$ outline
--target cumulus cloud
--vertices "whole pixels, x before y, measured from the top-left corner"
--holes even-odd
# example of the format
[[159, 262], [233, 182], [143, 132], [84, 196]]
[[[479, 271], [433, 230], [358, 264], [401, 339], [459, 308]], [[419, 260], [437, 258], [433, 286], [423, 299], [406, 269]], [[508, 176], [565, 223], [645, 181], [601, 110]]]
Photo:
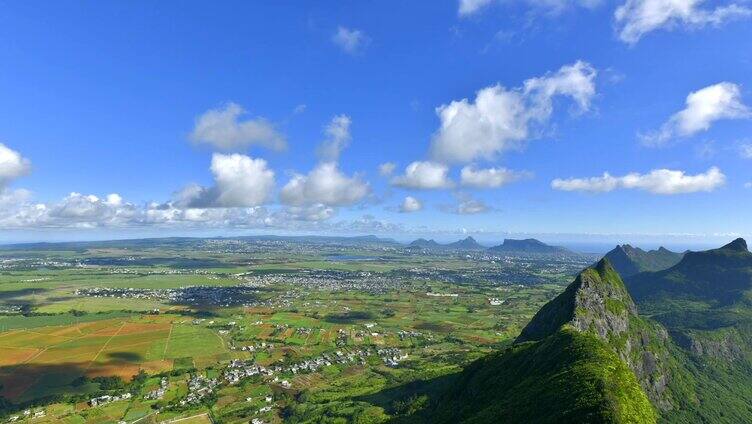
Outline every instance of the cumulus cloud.
[[340, 48], [343, 52], [350, 54], [355, 54], [361, 51], [369, 43], [369, 39], [363, 31], [355, 29], [351, 29], [341, 26], [339, 26], [336, 32], [332, 37], [332, 42]]
[[423, 207], [422, 203], [417, 199], [411, 196], [407, 196], [402, 203], [399, 208], [400, 212], [407, 213], [415, 212], [421, 210]]
[[[88, 228], [125, 225], [138, 219], [140, 211], [132, 204], [123, 202], [122, 198], [117, 194], [110, 194], [103, 199], [95, 195], [86, 195], [75, 192], [71, 193], [60, 201], [55, 203], [32, 203], [28, 192], [18, 190], [13, 192], [6, 192], [0, 198], [0, 228], [55, 228], [59, 227], [76, 228]], [[14, 204], [4, 204], [8, 195]]]
[[48, 203], [35, 203], [31, 201], [30, 194], [22, 190], [0, 192], [0, 229], [6, 230], [17, 229], [73, 229], [82, 230], [98, 228], [121, 229], [141, 228], [186, 229], [226, 228], [243, 229], [274, 229], [341, 232], [350, 233], [355, 231], [368, 233], [397, 232], [402, 230], [400, 226], [365, 216], [360, 219], [331, 222], [335, 212], [333, 208], [321, 204], [288, 207], [271, 210], [264, 206], [221, 208], [204, 208], [182, 207], [173, 202], [158, 203], [154, 202], [138, 205], [124, 201], [118, 194], [112, 194], [102, 197], [77, 193], [71, 193], [60, 201]]
[[330, 206], [343, 206], [355, 204], [367, 196], [370, 192], [370, 185], [357, 176], [348, 177], [339, 170], [337, 164], [333, 162], [326, 162], [318, 165], [307, 175], [295, 174], [287, 184], [281, 189], [280, 198], [283, 204], [294, 206], [301, 206], [319, 204]]
[[4, 210], [29, 202], [32, 196], [30, 191], [23, 189], [18, 189], [14, 190], [8, 189], [0, 189], [0, 214]]
[[453, 203], [440, 204], [437, 208], [443, 212], [460, 215], [471, 215], [489, 212], [494, 210], [494, 208], [490, 206], [483, 201], [472, 197], [469, 193], [461, 191], [454, 191], [453, 195], [456, 201]]
[[266, 203], [269, 199], [275, 185], [275, 178], [274, 171], [269, 168], [266, 161], [262, 159], [255, 159], [245, 155], [237, 154], [228, 155], [215, 153], [212, 157], [211, 168], [215, 184], [211, 187], [202, 187], [198, 185], [189, 185], [177, 194], [175, 200], [178, 205], [189, 208], [244, 207], [253, 207]]
[[[327, 208], [352, 205], [361, 201], [371, 192], [370, 185], [358, 175], [348, 176], [342, 173], [339, 169], [338, 161], [341, 153], [348, 145], [351, 139], [350, 129], [351, 119], [345, 115], [339, 115], [334, 117], [324, 130], [326, 138], [318, 148], [318, 153], [322, 161], [315, 166], [307, 175], [295, 173], [280, 192], [280, 199], [283, 204], [294, 207], [311, 207], [315, 205], [320, 205]], [[290, 211], [294, 215], [295, 211]]]
[[295, 228], [298, 222], [308, 221], [312, 222], [326, 215], [331, 216], [331, 211], [313, 208], [299, 208], [291, 212], [286, 210], [270, 211], [266, 207], [200, 208], [179, 206], [174, 202], [159, 203], [155, 202], [139, 205], [126, 202], [117, 194], [111, 194], [104, 198], [94, 195], [86, 195], [74, 192], [57, 202], [45, 203], [33, 203], [26, 197], [15, 200], [13, 204], [3, 205], [3, 195], [0, 198], [0, 225], [1, 229], [81, 229], [106, 228], [164, 228], [187, 229], [226, 228]]
[[325, 131], [326, 138], [318, 148], [318, 156], [324, 161], [337, 161], [341, 153], [348, 145], [352, 138], [350, 132], [351, 119], [346, 115], [339, 115], [332, 118], [331, 122], [326, 126]]
[[396, 168], [396, 164], [392, 162], [387, 162], [379, 165], [379, 174], [386, 177], [391, 176]]
[[702, 8], [703, 0], [628, 0], [616, 9], [615, 18], [620, 40], [630, 44], [635, 44], [647, 33], [660, 29], [672, 29], [677, 27], [698, 28], [710, 25], [718, 26], [731, 19], [752, 16], [752, 10], [743, 5], [731, 3], [713, 8]]
[[466, 193], [460, 192], [454, 194], [458, 202], [454, 205], [444, 205], [439, 208], [446, 212], [463, 215], [468, 215], [484, 213], [492, 210], [493, 209], [479, 199], [474, 199]]
[[448, 177], [449, 167], [441, 163], [426, 161], [416, 161], [409, 164], [406, 168], [404, 174], [392, 178], [391, 184], [400, 187], [416, 189], [439, 189], [450, 188], [455, 185]]
[[473, 199], [469, 199], [462, 201], [458, 204], [457, 211], [458, 214], [475, 214], [487, 212], [489, 208], [486, 204], [479, 200]]
[[[335, 212], [334, 208], [318, 203], [320, 204], [316, 204], [305, 206], [291, 206], [280, 212], [275, 217], [276, 221], [281, 221], [290, 220], [316, 222], [317, 221], [324, 221], [329, 219], [334, 216]], [[284, 220], [280, 220], [281, 216], [285, 218]]]
[[675, 114], [662, 126], [660, 130], [653, 133], [641, 136], [642, 141], [649, 145], [661, 145], [676, 137], [687, 137], [702, 131], [707, 131], [713, 123], [720, 120], [752, 118], [752, 110], [742, 103], [740, 86], [729, 82], [721, 82], [690, 93], [685, 100], [685, 108]]
[[725, 184], [726, 176], [716, 167], [712, 167], [707, 172], [694, 175], [688, 175], [682, 170], [656, 169], [646, 174], [632, 173], [622, 176], [615, 176], [605, 173], [599, 177], [562, 179], [554, 179], [551, 184], [552, 188], [564, 191], [582, 191], [596, 193], [608, 192], [618, 189], [634, 189], [662, 195], [669, 195], [700, 192], [711, 192]]
[[228, 103], [224, 108], [212, 109], [207, 111], [196, 119], [195, 125], [189, 139], [200, 144], [207, 144], [222, 150], [237, 150], [256, 145], [275, 150], [282, 150], [286, 148], [286, 137], [278, 132], [274, 125], [263, 117], [241, 119], [245, 112], [241, 106], [235, 103]]
[[31, 168], [31, 164], [29, 160], [21, 156], [21, 154], [16, 151], [11, 149], [0, 142], [0, 189], [4, 188], [7, 184], [16, 179], [29, 173]]
[[460, 176], [461, 185], [468, 187], [481, 188], [497, 188], [526, 177], [528, 173], [514, 171], [501, 167], [494, 168], [478, 169], [474, 165], [469, 165], [462, 168]]
[[479, 159], [493, 159], [506, 150], [521, 148], [536, 127], [547, 123], [553, 112], [554, 98], [559, 97], [568, 97], [573, 99], [579, 112], [589, 110], [592, 98], [596, 95], [595, 82], [597, 71], [589, 64], [581, 60], [573, 64], [561, 67], [558, 71], [539, 77], [526, 80], [521, 88], [507, 89], [498, 84], [478, 90], [474, 100], [465, 99], [453, 101], [437, 108], [436, 112], [441, 122], [440, 127], [433, 136], [430, 152], [433, 160], [448, 163], [464, 163]]

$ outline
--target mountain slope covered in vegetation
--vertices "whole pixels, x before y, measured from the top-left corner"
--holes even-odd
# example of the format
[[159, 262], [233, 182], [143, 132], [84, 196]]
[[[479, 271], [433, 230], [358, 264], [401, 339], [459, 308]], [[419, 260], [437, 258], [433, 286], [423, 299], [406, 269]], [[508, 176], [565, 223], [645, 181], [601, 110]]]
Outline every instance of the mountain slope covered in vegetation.
[[617, 246], [605, 255], [605, 256], [623, 279], [642, 272], [651, 271], [660, 271], [671, 267], [677, 264], [683, 258], [683, 253], [676, 253], [662, 247], [656, 250], [652, 250], [646, 251], [642, 249], [633, 247], [628, 244]]
[[441, 396], [429, 421], [442, 423], [459, 422], [479, 423], [502, 422], [561, 422], [644, 423], [656, 422], [657, 413], [635, 373], [612, 345], [630, 340], [630, 321], [635, 317], [634, 306], [620, 278], [607, 261], [603, 260], [595, 267], [584, 270], [565, 291], [542, 308], [523, 331], [513, 347], [476, 362], [463, 371], [451, 388]]
[[440, 389], [434, 388], [426, 407], [413, 415], [397, 417], [394, 422], [468, 423], [525, 422], [548, 423], [729, 423], [752, 422], [752, 277], [752, 256], [743, 240], [739, 239], [721, 248], [702, 252], [690, 252], [677, 264], [663, 271], [639, 273], [623, 281], [607, 259], [585, 270], [558, 296], [543, 306], [524, 329], [511, 347], [476, 361], [451, 378], [443, 381]]

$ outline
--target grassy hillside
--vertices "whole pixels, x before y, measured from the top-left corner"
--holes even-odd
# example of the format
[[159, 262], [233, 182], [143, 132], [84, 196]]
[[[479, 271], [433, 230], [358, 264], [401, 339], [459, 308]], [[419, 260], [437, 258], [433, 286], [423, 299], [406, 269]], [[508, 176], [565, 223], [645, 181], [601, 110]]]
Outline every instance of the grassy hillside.
[[474, 363], [466, 369], [451, 390], [441, 398], [431, 422], [442, 423], [466, 422], [471, 423], [516, 422], [557, 423], [648, 423], [656, 421], [655, 412], [632, 372], [609, 347], [594, 335], [580, 332], [570, 327], [565, 327], [541, 341], [521, 343], [504, 352], [490, 356]]
[[[584, 270], [567, 289], [540, 310], [522, 332], [515, 345], [504, 351], [477, 361], [463, 371], [442, 395], [433, 396], [431, 410], [435, 412], [425, 417], [425, 422], [448, 423], [462, 422], [475, 423], [518, 422], [557, 423], [655, 423], [657, 413], [631, 366], [644, 371], [642, 360], [645, 356], [642, 341], [649, 343], [654, 336], [646, 331], [648, 327], [641, 325], [632, 326], [631, 321], [635, 316], [634, 305], [617, 273], [605, 259], [596, 266]], [[663, 368], [656, 366], [640, 374], [647, 380]]]

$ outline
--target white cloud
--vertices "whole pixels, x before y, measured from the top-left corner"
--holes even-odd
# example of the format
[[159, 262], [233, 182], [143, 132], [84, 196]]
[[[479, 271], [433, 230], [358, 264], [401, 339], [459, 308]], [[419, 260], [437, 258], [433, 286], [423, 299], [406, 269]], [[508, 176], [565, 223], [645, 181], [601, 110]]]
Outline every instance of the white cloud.
[[171, 203], [166, 204], [150, 204], [142, 210], [137, 219], [132, 221], [130, 225], [139, 226], [162, 227], [169, 228], [265, 228], [271, 220], [271, 215], [265, 207], [233, 208], [181, 208]]
[[474, 214], [483, 213], [489, 210], [489, 207], [481, 201], [473, 199], [469, 199], [460, 202], [457, 209], [457, 214]]
[[527, 173], [514, 171], [502, 167], [481, 169], [477, 169], [473, 165], [469, 165], [462, 168], [460, 176], [461, 180], [461, 185], [468, 187], [483, 188], [496, 188], [518, 180], [527, 176]]
[[[567, 8], [573, 6], [579, 6], [587, 8], [593, 8], [601, 4], [602, 0], [525, 0], [526, 3], [537, 11], [541, 11], [548, 15], [556, 15], [562, 12]], [[459, 3], [458, 13], [460, 17], [465, 17], [476, 14], [493, 3], [503, 4], [503, 0], [460, 0]]]
[[11, 190], [9, 189], [0, 189], [0, 214], [4, 210], [29, 202], [31, 198], [31, 194], [28, 190], [22, 189]]
[[481, 200], [473, 198], [472, 196], [465, 192], [454, 192], [453, 194], [456, 200], [456, 204], [448, 204], [440, 205], [439, 209], [445, 212], [460, 215], [470, 215], [488, 212], [494, 210], [494, 209]]
[[495, 0], [460, 0], [458, 14], [461, 16], [466, 16], [471, 15], [477, 12], [491, 4]]
[[306, 206], [292, 206], [285, 209], [282, 213], [287, 220], [306, 221], [312, 222], [319, 221], [324, 221], [329, 219], [334, 216], [335, 212], [334, 208], [319, 203], [317, 204]]
[[644, 143], [652, 145], [661, 145], [675, 137], [687, 137], [702, 131], [707, 131], [715, 121], [727, 119], [742, 119], [752, 117], [752, 113], [748, 107], [742, 103], [741, 91], [738, 85], [728, 82], [721, 82], [690, 93], [685, 100], [686, 107], [672, 116], [657, 132], [641, 136]]
[[318, 152], [319, 157], [324, 161], [330, 162], [338, 160], [341, 153], [347, 146], [351, 140], [350, 127], [352, 120], [346, 115], [339, 115], [332, 118], [331, 122], [326, 126], [325, 131], [326, 138], [319, 147]]
[[139, 217], [139, 209], [132, 204], [123, 202], [121, 197], [114, 193], [109, 195], [104, 199], [94, 195], [85, 195], [74, 192], [70, 194], [57, 203], [32, 203], [30, 194], [24, 190], [6, 191], [0, 195], [0, 228], [90, 228], [127, 225]]
[[454, 186], [453, 182], [448, 177], [449, 167], [440, 163], [425, 161], [415, 161], [407, 166], [404, 174], [392, 178], [391, 183], [396, 186], [407, 188], [420, 189], [439, 189], [450, 188]]
[[697, 28], [712, 25], [718, 26], [731, 19], [751, 16], [752, 11], [747, 7], [734, 3], [714, 8], [701, 8], [703, 0], [628, 0], [616, 9], [615, 16], [619, 38], [626, 43], [633, 44], [637, 42], [648, 33], [662, 28], [671, 29], [680, 26], [691, 28]]
[[280, 196], [282, 203], [294, 206], [321, 204], [328, 206], [343, 206], [355, 204], [367, 196], [370, 192], [370, 185], [363, 181], [357, 176], [349, 177], [340, 172], [336, 163], [332, 162], [325, 162], [318, 165], [307, 175], [295, 174], [282, 190]]
[[351, 54], [355, 54], [362, 50], [368, 43], [369, 39], [362, 30], [351, 29], [341, 26], [339, 26], [336, 33], [332, 37], [332, 41], [346, 53]]
[[228, 155], [215, 153], [212, 157], [211, 170], [215, 182], [214, 186], [207, 188], [196, 185], [189, 185], [176, 195], [176, 203], [181, 206], [191, 208], [240, 207], [254, 207], [267, 202], [275, 185], [274, 171], [269, 168], [266, 161], [262, 159], [255, 159], [245, 155], [237, 154]]
[[[334, 212], [330, 207], [353, 205], [363, 200], [371, 191], [370, 185], [361, 179], [360, 175], [348, 176], [344, 175], [339, 169], [338, 161], [341, 153], [348, 145], [351, 139], [350, 131], [351, 119], [345, 115], [339, 115], [334, 117], [325, 129], [326, 138], [318, 148], [318, 153], [322, 161], [318, 164], [306, 175], [296, 173], [282, 189], [280, 193], [280, 199], [282, 203], [291, 207], [308, 207], [308, 211], [287, 209], [292, 216], [331, 216]], [[316, 205], [320, 205], [318, 212], [311, 214], [309, 210]]]
[[123, 204], [123, 200], [121, 196], [119, 194], [115, 193], [110, 193], [112, 194], [107, 195], [105, 202], [107, 204], [111, 206], [119, 206]]
[[[57, 202], [49, 203], [34, 203], [29, 201], [28, 197], [20, 198], [12, 204], [3, 205], [3, 196], [0, 196], [0, 229], [82, 229], [105, 228], [173, 228], [185, 229], [228, 228], [293, 228], [299, 220], [314, 220], [313, 210], [299, 211], [294, 215], [286, 211], [269, 212], [265, 207], [233, 208], [205, 208], [181, 207], [174, 203], [158, 203], [154, 202], [139, 206], [125, 202], [118, 194], [112, 194], [103, 199], [94, 195], [85, 195], [74, 192]], [[318, 211], [321, 215], [327, 212]]]
[[726, 177], [718, 168], [712, 167], [707, 172], [694, 175], [687, 175], [684, 171], [664, 169], [653, 170], [647, 174], [631, 173], [620, 177], [616, 177], [606, 173], [599, 177], [562, 179], [554, 179], [550, 185], [555, 189], [565, 191], [608, 192], [618, 189], [634, 189], [646, 191], [654, 194], [667, 195], [700, 192], [711, 192], [725, 184]]
[[423, 208], [423, 204], [417, 199], [411, 196], [407, 196], [402, 203], [399, 208], [400, 212], [407, 213], [415, 212], [420, 210]]
[[553, 110], [553, 101], [556, 96], [571, 97], [580, 111], [587, 111], [595, 94], [595, 78], [598, 72], [586, 62], [579, 61], [573, 64], [561, 67], [558, 71], [541, 77], [528, 79], [523, 83], [523, 87], [509, 90], [497, 84], [478, 91], [474, 101], [464, 99], [440, 106], [436, 110], [441, 122], [440, 129], [432, 136], [431, 155], [435, 160], [447, 163], [470, 162], [476, 159], [493, 159], [503, 151], [521, 148], [530, 137], [536, 125], [543, 125], [549, 120]]
[[283, 150], [286, 146], [286, 138], [278, 132], [274, 125], [267, 120], [261, 117], [239, 120], [245, 113], [242, 107], [234, 103], [228, 103], [224, 108], [208, 110], [196, 119], [195, 125], [190, 137], [194, 142], [207, 144], [222, 150], [237, 150], [256, 145], [276, 150]]
[[350, 234], [354, 232], [376, 233], [404, 231], [400, 226], [377, 220], [369, 216], [349, 221], [330, 222], [335, 213], [333, 208], [319, 204], [270, 210], [263, 206], [240, 208], [204, 208], [182, 207], [173, 202], [161, 203], [154, 202], [138, 206], [124, 201], [118, 194], [110, 194], [103, 199], [95, 195], [72, 193], [60, 201], [51, 203], [34, 203], [30, 201], [30, 194], [22, 190], [0, 192], [0, 228], [5, 230], [18, 229], [48, 230], [67, 229], [85, 230], [98, 228], [117, 229], [149, 228], [156, 229], [193, 229], [204, 230], [209, 228], [272, 229], [343, 232]]
[[392, 162], [387, 162], [379, 165], [379, 174], [386, 177], [391, 176], [396, 168], [396, 164]]
[[748, 142], [749, 143], [740, 143], [738, 147], [739, 153], [742, 158], [747, 159], [752, 159], [752, 143]]
[[0, 142], [0, 190], [9, 183], [14, 180], [29, 173], [31, 168], [31, 164], [29, 160], [22, 157], [20, 153], [9, 148]]
[[62, 221], [71, 221], [86, 226], [97, 226], [103, 223], [126, 220], [131, 218], [135, 212], [133, 205], [122, 203], [122, 198], [117, 194], [111, 194], [104, 200], [94, 195], [85, 195], [74, 192], [71, 193], [60, 202], [49, 208], [49, 217], [53, 222], [56, 218]]
[[609, 192], [614, 190], [620, 186], [620, 178], [611, 176], [609, 173], [605, 173], [599, 177], [580, 178], [558, 179], [558, 178], [552, 181], [551, 186], [555, 189], [565, 191], [584, 191], [596, 193], [603, 192]]

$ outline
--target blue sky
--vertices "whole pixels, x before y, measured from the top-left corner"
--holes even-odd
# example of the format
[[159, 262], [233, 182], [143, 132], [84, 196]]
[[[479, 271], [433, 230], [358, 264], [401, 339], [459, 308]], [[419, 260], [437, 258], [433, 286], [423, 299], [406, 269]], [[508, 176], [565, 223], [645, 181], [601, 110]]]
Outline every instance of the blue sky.
[[[465, 0], [400, 2], [100, 2], [4, 3], [0, 10], [0, 206], [0, 237], [9, 240], [74, 239], [186, 234], [315, 233], [379, 234], [409, 238], [423, 234], [446, 240], [467, 233], [489, 242], [510, 235], [539, 235], [544, 239], [590, 240], [707, 239], [752, 234], [750, 215], [752, 171], [752, 14], [747, 3], [652, 0], [602, 1], [527, 1]], [[390, 173], [379, 171], [386, 162], [394, 165]]]

